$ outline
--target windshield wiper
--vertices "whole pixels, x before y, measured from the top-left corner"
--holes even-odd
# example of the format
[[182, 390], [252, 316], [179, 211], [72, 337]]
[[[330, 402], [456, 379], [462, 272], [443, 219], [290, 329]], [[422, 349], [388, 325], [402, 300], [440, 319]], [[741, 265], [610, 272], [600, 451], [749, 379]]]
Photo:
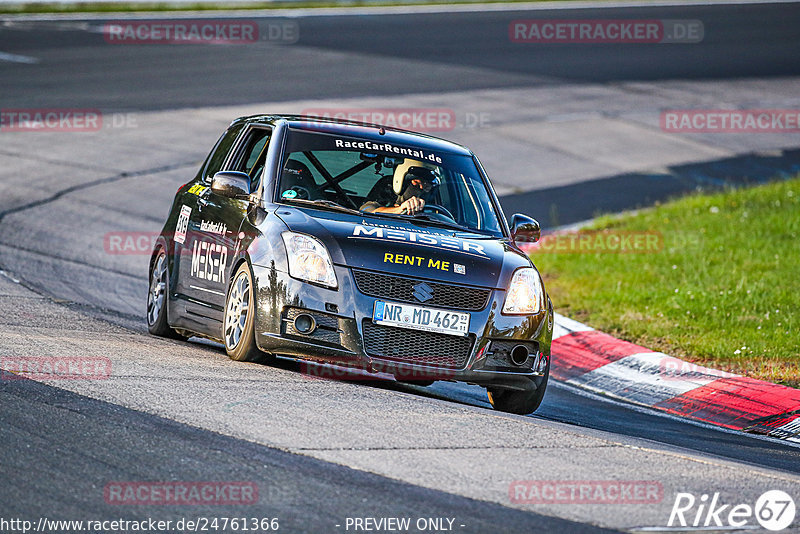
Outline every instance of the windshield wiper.
[[419, 213], [414, 215], [405, 217], [416, 220], [422, 220], [431, 224], [458, 230], [463, 232], [464, 231], [471, 231], [454, 222], [452, 223], [431, 217], [429, 214]]
[[382, 212], [362, 212], [372, 216], [376, 216], [404, 220], [404, 221], [421, 222], [457, 231], [463, 234], [469, 234], [476, 237], [470, 237], [473, 239], [494, 239], [498, 237], [478, 230], [461, 226], [456, 223], [450, 223], [437, 219], [432, 218], [427, 214], [420, 213], [413, 216], [404, 214], [397, 214]]
[[433, 218], [429, 215], [420, 213], [410, 217], [416, 220], [421, 219], [427, 223], [430, 223], [434, 225], [439, 225], [451, 229], [456, 230], [463, 234], [470, 234], [472, 239], [492, 239], [496, 237], [482, 231], [461, 226], [456, 223], [452, 223]]
[[451, 223], [437, 218], [434, 218], [427, 214], [423, 213], [418, 213], [414, 215], [400, 214], [393, 214], [382, 212], [373, 212], [379, 215], [410, 221], [421, 221], [433, 225], [462, 232], [473, 233], [474, 231], [464, 227], [454, 222]]
[[341, 205], [333, 201], [321, 199], [315, 200], [298, 199], [284, 199], [284, 201], [292, 203], [299, 203], [305, 205], [310, 205], [327, 208], [347, 213], [360, 214], [359, 211]]

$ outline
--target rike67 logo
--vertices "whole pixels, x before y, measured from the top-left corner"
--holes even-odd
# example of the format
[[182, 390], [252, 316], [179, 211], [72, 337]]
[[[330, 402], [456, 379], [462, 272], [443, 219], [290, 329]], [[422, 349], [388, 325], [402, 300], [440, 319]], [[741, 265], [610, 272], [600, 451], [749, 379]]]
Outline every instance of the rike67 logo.
[[705, 493], [698, 498], [690, 493], [678, 492], [668, 521], [668, 527], [697, 527], [705, 529], [719, 527], [727, 529], [734, 528], [754, 528], [754, 519], [762, 528], [772, 531], [780, 531], [790, 526], [795, 518], [796, 508], [793, 498], [782, 490], [771, 490], [762, 494], [753, 505], [746, 503], [732, 504], [723, 502], [719, 493], [714, 493], [712, 497]]

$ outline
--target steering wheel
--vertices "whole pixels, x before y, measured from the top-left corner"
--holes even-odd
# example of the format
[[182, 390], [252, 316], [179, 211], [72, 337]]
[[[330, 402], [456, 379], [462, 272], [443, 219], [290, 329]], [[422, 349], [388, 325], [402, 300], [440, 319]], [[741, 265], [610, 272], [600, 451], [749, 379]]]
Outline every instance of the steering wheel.
[[456, 221], [455, 217], [447, 209], [440, 205], [436, 204], [426, 204], [423, 208], [422, 212], [430, 212], [442, 215], [447, 217], [453, 221]]

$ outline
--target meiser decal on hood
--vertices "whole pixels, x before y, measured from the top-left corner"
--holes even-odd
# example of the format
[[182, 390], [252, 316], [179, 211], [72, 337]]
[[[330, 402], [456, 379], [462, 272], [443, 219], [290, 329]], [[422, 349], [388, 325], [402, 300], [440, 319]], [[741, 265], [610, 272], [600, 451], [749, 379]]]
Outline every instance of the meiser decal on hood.
[[480, 244], [452, 237], [398, 229], [390, 229], [374, 226], [355, 225], [350, 239], [362, 239], [396, 241], [415, 243], [419, 246], [451, 251], [455, 250], [465, 254], [484, 259], [489, 259], [484, 246]]

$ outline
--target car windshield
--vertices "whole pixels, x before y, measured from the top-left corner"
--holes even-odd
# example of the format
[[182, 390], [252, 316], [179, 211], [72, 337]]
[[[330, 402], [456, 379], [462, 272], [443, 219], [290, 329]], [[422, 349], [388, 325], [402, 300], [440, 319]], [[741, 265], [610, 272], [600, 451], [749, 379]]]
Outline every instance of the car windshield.
[[[322, 207], [346, 209], [390, 217], [409, 217], [436, 225], [500, 237], [502, 230], [488, 190], [471, 156], [429, 150], [424, 148], [383, 143], [339, 135], [290, 129], [278, 189], [279, 201], [293, 203], [311, 203]], [[389, 208], [398, 206], [412, 195], [424, 200], [424, 209], [415, 215], [391, 214]]]

